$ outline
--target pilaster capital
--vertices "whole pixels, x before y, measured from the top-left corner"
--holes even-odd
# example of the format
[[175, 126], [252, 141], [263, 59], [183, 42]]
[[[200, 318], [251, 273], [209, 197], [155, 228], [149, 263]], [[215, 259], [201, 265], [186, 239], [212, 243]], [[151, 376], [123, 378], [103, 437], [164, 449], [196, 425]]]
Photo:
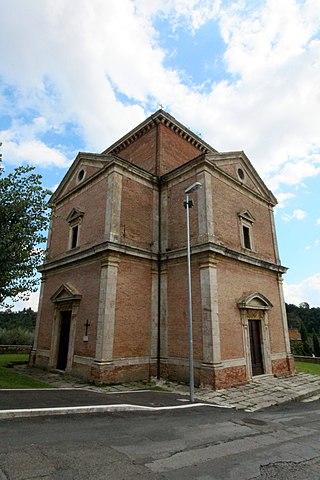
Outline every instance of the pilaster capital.
[[112, 267], [117, 268], [119, 267], [120, 259], [120, 255], [117, 254], [113, 252], [110, 252], [106, 254], [101, 261], [101, 267]]
[[200, 269], [209, 268], [216, 268], [218, 263], [216, 259], [216, 255], [211, 253], [205, 258], [201, 258], [199, 261], [199, 267]]

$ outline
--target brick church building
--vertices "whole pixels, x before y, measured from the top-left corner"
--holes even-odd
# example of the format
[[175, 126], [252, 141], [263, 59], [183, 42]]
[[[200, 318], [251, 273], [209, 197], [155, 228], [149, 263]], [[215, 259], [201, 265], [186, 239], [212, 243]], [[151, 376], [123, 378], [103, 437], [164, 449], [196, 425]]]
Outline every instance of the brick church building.
[[183, 205], [186, 188], [199, 181], [203, 187], [191, 195], [195, 206], [190, 211], [194, 370], [196, 384], [209, 385], [216, 389], [247, 383], [257, 374], [289, 375], [295, 368], [291, 357], [281, 277], [286, 270], [280, 263], [273, 214], [276, 200], [242, 151], [221, 153], [217, 151], [163, 110], [159, 110], [100, 154], [79, 153], [51, 200], [53, 210], [46, 260], [41, 268], [42, 282], [35, 339], [29, 363], [38, 367], [63, 370], [98, 383], [113, 383], [146, 379], [154, 376], [188, 382], [188, 290], [185, 210]]

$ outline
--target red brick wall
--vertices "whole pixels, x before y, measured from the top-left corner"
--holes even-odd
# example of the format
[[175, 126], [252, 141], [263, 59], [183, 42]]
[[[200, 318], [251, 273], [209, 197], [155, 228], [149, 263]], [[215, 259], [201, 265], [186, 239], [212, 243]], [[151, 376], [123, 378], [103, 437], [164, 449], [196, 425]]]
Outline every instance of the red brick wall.
[[214, 377], [214, 388], [217, 390], [234, 386], [242, 385], [247, 383], [246, 372], [246, 366], [239, 366], [237, 367], [232, 367], [216, 370]]
[[[82, 296], [77, 319], [75, 346], [74, 352], [76, 355], [95, 356], [96, 338], [96, 325], [98, 314], [100, 279], [100, 262], [68, 267], [47, 275], [45, 286], [39, 333], [38, 349], [50, 349], [51, 343], [51, 337], [55, 305], [50, 298], [58, 289], [63, 283], [68, 283], [79, 291]], [[90, 324], [88, 331], [89, 342], [83, 342], [83, 337], [85, 333], [85, 327], [86, 319]]]
[[[188, 358], [189, 353], [188, 326], [188, 291], [187, 262], [186, 257], [178, 262], [173, 261], [168, 263], [167, 270], [168, 280], [167, 297], [168, 302], [167, 307], [168, 343], [168, 356], [173, 357]], [[193, 340], [194, 358], [201, 361], [203, 357], [202, 344], [201, 305], [200, 284], [200, 277], [197, 259], [192, 259], [191, 265], [192, 273], [192, 288], [193, 310]]]
[[74, 174], [68, 182], [65, 188], [62, 192], [64, 194], [70, 191], [74, 188], [84, 182], [78, 182], [78, 175], [81, 170], [85, 170], [85, 175], [83, 179], [83, 181], [85, 181], [89, 179], [92, 175], [98, 172], [101, 168], [100, 166], [94, 166], [90, 165], [80, 164], [77, 169], [76, 169]]
[[[241, 164], [242, 162], [240, 158], [238, 163], [235, 159], [235, 161], [221, 165], [221, 163], [217, 161], [219, 168], [224, 171], [238, 180], [240, 180], [237, 174], [237, 171], [239, 167], [245, 170], [245, 167], [242, 167]], [[257, 189], [255, 183], [250, 179], [248, 175], [246, 175], [245, 178], [244, 184], [250, 188], [256, 191], [257, 191]]]
[[153, 190], [152, 188], [126, 177], [123, 177], [122, 186], [122, 196], [120, 230], [120, 239], [121, 243], [137, 246], [147, 249], [151, 249], [153, 238]]
[[[182, 165], [202, 153], [195, 147], [181, 136], [160, 123], [158, 126], [153, 128], [118, 153], [118, 156], [144, 169], [153, 174], [163, 175], [168, 172]], [[158, 151], [157, 141], [160, 146], [160, 150]], [[161, 163], [157, 168], [157, 162]]]
[[225, 183], [220, 179], [212, 177], [213, 204], [214, 218], [214, 227], [217, 240], [222, 242], [228, 248], [245, 251], [248, 255], [251, 252], [241, 247], [240, 228], [238, 213], [249, 210], [255, 220], [252, 228], [254, 248], [253, 256], [272, 262], [276, 262], [275, 258], [273, 244], [272, 229], [268, 205], [260, 201], [250, 197], [245, 191], [240, 191]]
[[160, 143], [161, 147], [160, 156], [160, 176], [180, 166], [201, 154], [199, 150], [179, 135], [163, 125], [159, 124]]
[[276, 274], [257, 267], [236, 263], [238, 262], [226, 259], [218, 262], [217, 266], [218, 270], [218, 287], [221, 351], [222, 359], [239, 358], [244, 356], [243, 347], [242, 329], [240, 318], [240, 311], [236, 305], [239, 300], [248, 295], [257, 291], [267, 297], [273, 305], [272, 309], [268, 311], [271, 351], [273, 353], [285, 352], [285, 346], [279, 294], [277, 278]]
[[156, 127], [154, 127], [133, 143], [129, 145], [125, 148], [120, 151], [117, 155], [122, 158], [136, 165], [153, 174], [157, 173], [156, 172], [156, 153], [157, 131]]
[[273, 360], [272, 363], [272, 373], [276, 376], [285, 376], [291, 374], [295, 372], [294, 360], [292, 356], [291, 358], [287, 359], [283, 359]]
[[115, 358], [121, 358], [137, 356], [146, 356], [150, 355], [151, 329], [151, 266], [148, 262], [125, 259], [120, 262], [118, 271], [116, 305], [116, 315], [114, 335], [115, 340], [113, 353]]
[[103, 242], [104, 238], [105, 215], [106, 197], [106, 179], [102, 179], [87, 189], [81, 189], [75, 194], [67, 198], [64, 202], [57, 205], [53, 219], [51, 240], [49, 250], [48, 259], [53, 260], [71, 252], [68, 250], [69, 244], [69, 234], [70, 226], [66, 219], [73, 208], [77, 209], [84, 212], [81, 223], [79, 237], [79, 246], [72, 251], [80, 251], [96, 244]]
[[[186, 247], [186, 210], [184, 207], [185, 189], [196, 181], [196, 175], [186, 180], [175, 185], [168, 187], [168, 210], [167, 214], [168, 242], [168, 248], [172, 250], [177, 248]], [[197, 199], [195, 199], [195, 204], [190, 210], [190, 239], [192, 245], [198, 243], [198, 216]]]

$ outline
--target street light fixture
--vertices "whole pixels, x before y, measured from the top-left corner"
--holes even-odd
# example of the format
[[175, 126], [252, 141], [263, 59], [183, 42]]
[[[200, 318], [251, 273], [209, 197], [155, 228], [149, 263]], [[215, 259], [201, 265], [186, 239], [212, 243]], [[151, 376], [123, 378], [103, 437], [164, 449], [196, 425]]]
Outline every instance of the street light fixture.
[[186, 208], [187, 237], [187, 254], [188, 276], [188, 294], [189, 316], [189, 320], [188, 324], [189, 330], [189, 380], [190, 398], [190, 402], [194, 402], [194, 377], [193, 354], [193, 333], [192, 329], [193, 325], [192, 316], [192, 299], [191, 276], [191, 263], [190, 240], [190, 229], [189, 214], [189, 210], [193, 205], [193, 200], [189, 199], [189, 195], [197, 190], [203, 186], [200, 182], [196, 182], [188, 187], [185, 191], [184, 207]]

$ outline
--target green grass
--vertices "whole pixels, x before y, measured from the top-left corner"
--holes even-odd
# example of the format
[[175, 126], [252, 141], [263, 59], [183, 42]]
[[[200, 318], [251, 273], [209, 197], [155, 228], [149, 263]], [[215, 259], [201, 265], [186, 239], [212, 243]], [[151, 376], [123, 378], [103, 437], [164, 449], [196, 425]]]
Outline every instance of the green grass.
[[311, 363], [295, 361], [296, 370], [299, 372], [308, 373], [313, 374], [320, 375], [320, 364]]
[[49, 388], [49, 385], [26, 376], [15, 372], [12, 368], [6, 368], [5, 365], [9, 363], [16, 362], [21, 362], [28, 361], [28, 354], [2, 354], [0, 357], [0, 389], [17, 389], [40, 388]]

